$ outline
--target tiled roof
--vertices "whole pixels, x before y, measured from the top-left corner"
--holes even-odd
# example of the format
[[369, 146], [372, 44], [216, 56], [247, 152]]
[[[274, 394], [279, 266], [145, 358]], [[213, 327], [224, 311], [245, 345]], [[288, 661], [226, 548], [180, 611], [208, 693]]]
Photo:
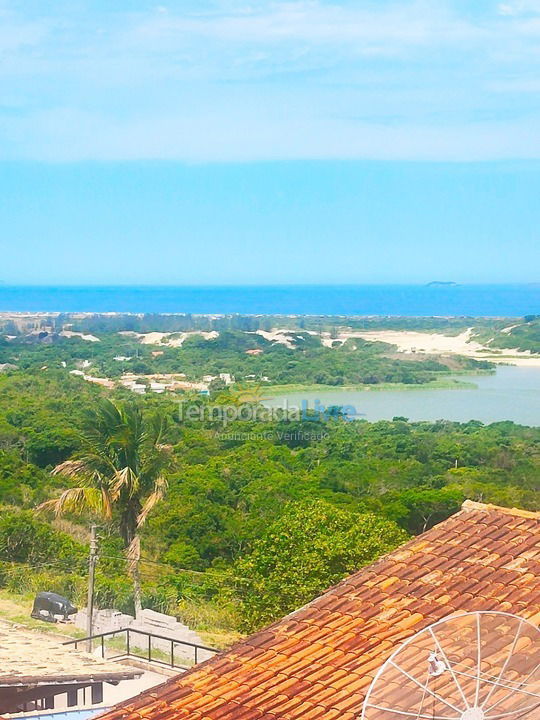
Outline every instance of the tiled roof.
[[61, 639], [51, 637], [38, 633], [27, 631], [5, 624], [0, 624], [0, 688], [16, 685], [29, 685], [45, 683], [56, 684], [90, 680], [101, 681], [117, 681], [139, 677], [143, 672], [135, 668], [101, 660], [92, 655], [74, 650], [62, 645]]
[[366, 693], [378, 668], [404, 640], [440, 619], [460, 611], [494, 610], [512, 613], [540, 624], [540, 514], [466, 502], [460, 512], [376, 562], [351, 576], [309, 604], [198, 667], [113, 709], [103, 717], [107, 720], [335, 720], [358, 719]]

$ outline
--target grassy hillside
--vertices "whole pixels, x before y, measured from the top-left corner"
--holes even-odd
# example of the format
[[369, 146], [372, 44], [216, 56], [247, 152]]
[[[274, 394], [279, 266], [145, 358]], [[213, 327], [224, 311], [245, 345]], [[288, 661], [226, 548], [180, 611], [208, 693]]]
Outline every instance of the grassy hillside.
[[540, 353], [540, 316], [530, 316], [523, 322], [518, 323], [514, 326], [510, 326], [510, 329], [500, 332], [495, 338], [492, 343], [492, 347], [505, 348], [515, 348], [522, 351], [528, 351], [532, 353]]

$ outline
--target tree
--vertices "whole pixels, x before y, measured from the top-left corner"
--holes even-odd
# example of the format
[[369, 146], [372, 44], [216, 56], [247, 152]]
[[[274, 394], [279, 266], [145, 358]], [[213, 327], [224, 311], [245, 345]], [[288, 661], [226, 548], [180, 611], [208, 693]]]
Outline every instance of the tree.
[[144, 415], [135, 403], [116, 403], [104, 398], [90, 414], [81, 438], [82, 451], [72, 459], [57, 466], [53, 473], [73, 480], [78, 484], [65, 490], [57, 499], [49, 500], [40, 506], [40, 510], [53, 510], [56, 516], [72, 513], [77, 514], [89, 513], [116, 527], [121, 537], [130, 565], [134, 588], [134, 601], [136, 615], [142, 609], [139, 571], [140, 547], [139, 531], [150, 513], [166, 492], [167, 482], [164, 472], [169, 462], [169, 452], [163, 441], [166, 424], [163, 414]]
[[393, 522], [381, 519], [371, 514], [359, 514], [339, 509], [323, 500], [290, 502], [284, 512], [255, 544], [251, 554], [237, 563], [236, 572], [243, 584], [242, 599], [245, 622], [249, 629], [254, 629], [288, 613], [306, 603], [347, 575], [372, 562], [407, 539], [408, 535]]
[[457, 488], [444, 487], [440, 489], [432, 488], [411, 488], [398, 493], [397, 502], [388, 504], [386, 511], [388, 515], [405, 526], [407, 530], [414, 534], [422, 533], [455, 513], [459, 511], [465, 497], [464, 493]]

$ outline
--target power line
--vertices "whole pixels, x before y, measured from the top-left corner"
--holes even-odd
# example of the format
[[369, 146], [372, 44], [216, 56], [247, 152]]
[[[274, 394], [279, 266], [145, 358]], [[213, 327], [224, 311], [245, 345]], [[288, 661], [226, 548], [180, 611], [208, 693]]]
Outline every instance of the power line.
[[[13, 573], [18, 572], [26, 568], [33, 570], [37, 570], [52, 567], [60, 568], [61, 567], [68, 572], [69, 570], [66, 566], [65, 561], [58, 560], [53, 562], [33, 564], [34, 563], [11, 563], [8, 567], [0, 565], [0, 578], [5, 573]], [[8, 561], [0, 561], [1, 562], [10, 562]]]
[[[181, 572], [204, 576], [213, 575], [211, 574], [225, 576], [240, 580], [248, 581], [250, 579], [240, 576], [234, 575], [225, 570], [221, 571], [219, 570], [209, 569], [201, 571], [185, 568], [178, 568], [166, 563], [141, 558], [138, 562], [158, 566], [173, 572], [181, 573]], [[99, 555], [100, 558], [126, 561], [126, 557], [111, 555]]]
[[[196, 575], [205, 578], [214, 576], [218, 579], [222, 579], [237, 580], [245, 582], [249, 582], [249, 578], [244, 577], [231, 574], [226, 571], [218, 571], [210, 569], [203, 571], [197, 571], [192, 569], [182, 568], [176, 568], [161, 562], [141, 559], [140, 563], [155, 565], [166, 569], [171, 573], [184, 573]], [[12, 563], [8, 567], [0, 565], [0, 577], [4, 574], [15, 574], [25, 568], [32, 570], [38, 570], [48, 568], [54, 568], [63, 569], [66, 573], [69, 572], [66, 561], [58, 560], [51, 562], [34, 564], [32, 563]], [[124, 563], [128, 562], [126, 557], [109, 555], [97, 555], [98, 564], [100, 559], [110, 559], [122, 561]], [[142, 574], [148, 579], [155, 579], [155, 575], [151, 575], [149, 571], [142, 571]]]

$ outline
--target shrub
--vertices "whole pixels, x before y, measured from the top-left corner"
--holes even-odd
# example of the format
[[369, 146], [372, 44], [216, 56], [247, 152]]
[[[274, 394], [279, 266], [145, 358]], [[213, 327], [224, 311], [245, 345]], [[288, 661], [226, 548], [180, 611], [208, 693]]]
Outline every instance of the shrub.
[[393, 522], [379, 518], [371, 514], [359, 514], [339, 509], [323, 500], [290, 502], [282, 515], [255, 544], [251, 554], [237, 563], [237, 574], [243, 577], [242, 601], [245, 626], [251, 630], [280, 617], [303, 605], [347, 575], [372, 562], [407, 539], [408, 535]]
[[85, 571], [87, 554], [85, 546], [74, 540], [67, 534], [56, 530], [46, 523], [37, 519], [32, 511], [12, 512], [4, 511], [0, 517], [0, 560], [9, 562], [22, 563], [38, 566], [48, 565], [60, 570], [81, 573]]

